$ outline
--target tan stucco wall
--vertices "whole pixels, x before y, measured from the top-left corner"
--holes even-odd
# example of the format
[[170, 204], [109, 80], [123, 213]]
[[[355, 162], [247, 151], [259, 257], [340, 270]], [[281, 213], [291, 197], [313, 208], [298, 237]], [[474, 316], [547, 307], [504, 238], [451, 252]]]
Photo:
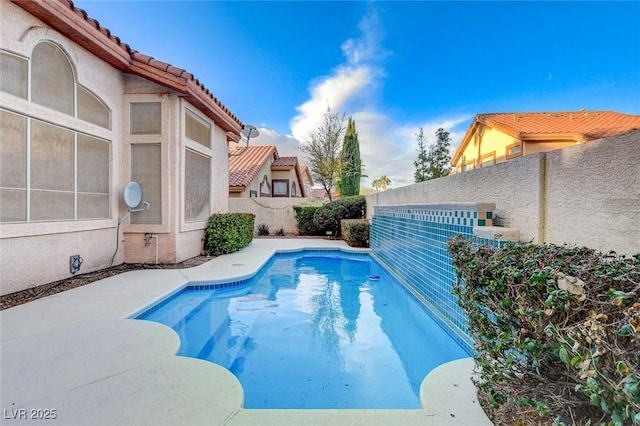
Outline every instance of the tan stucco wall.
[[[538, 177], [542, 164], [541, 154], [534, 154], [511, 161], [480, 169], [390, 190], [367, 196], [367, 217], [371, 217], [374, 205], [455, 202], [495, 202], [496, 208], [495, 213], [498, 217], [498, 222], [504, 226], [520, 228], [522, 238], [526, 240], [538, 239], [539, 219], [539, 196], [541, 189], [541, 183]], [[517, 226], [514, 222], [514, 218], [518, 218]]]
[[234, 198], [229, 200], [229, 208], [230, 212], [235, 212], [252, 213], [256, 215], [255, 222], [256, 229], [259, 224], [263, 223], [268, 225], [272, 234], [282, 227], [287, 234], [298, 234], [293, 206], [319, 206], [324, 204], [326, 200], [313, 198]]
[[623, 254], [640, 253], [640, 130], [629, 134], [572, 146], [554, 151], [523, 156], [492, 166], [383, 192], [367, 196], [367, 217], [371, 217], [374, 205], [445, 202], [495, 202], [497, 219], [494, 223], [520, 229], [520, 241], [527, 241], [582, 245], [604, 251], [614, 250]]
[[[79, 131], [111, 141], [110, 219], [95, 221], [76, 221], [37, 223], [0, 224], [0, 293], [4, 294], [70, 277], [69, 256], [78, 254], [85, 259], [79, 273], [85, 273], [109, 267], [118, 242], [118, 251], [113, 261], [114, 266], [121, 263], [154, 263], [158, 241], [158, 262], [176, 262], [198, 255], [202, 247], [200, 239], [207, 222], [184, 223], [184, 150], [188, 142], [184, 136], [184, 107], [196, 110], [183, 99], [164, 87], [135, 76], [124, 75], [10, 2], [0, 0], [0, 49], [29, 58], [35, 45], [42, 40], [49, 40], [57, 44], [69, 58], [77, 81], [100, 98], [111, 111], [111, 129], [105, 129], [13, 96], [0, 92], [0, 106], [4, 109]], [[152, 208], [162, 208], [162, 225], [131, 225], [129, 216], [122, 223], [117, 237], [118, 219], [126, 214], [126, 207], [122, 199], [124, 187], [131, 179], [131, 142], [142, 143], [162, 143], [162, 204]], [[228, 212], [228, 162], [226, 132], [213, 124], [211, 148], [205, 153], [211, 157], [211, 212]], [[162, 102], [163, 114], [162, 135], [129, 135], [128, 106], [129, 101], [158, 101]], [[159, 236], [145, 246], [145, 233]]]
[[604, 140], [578, 145], [547, 153], [546, 168], [547, 172], [546, 221], [545, 238], [547, 242], [582, 245], [602, 251], [614, 250], [629, 255], [640, 252], [640, 130]]
[[[84, 260], [79, 273], [85, 273], [109, 266], [116, 246], [116, 232], [118, 209], [118, 197], [112, 196], [110, 201], [111, 219], [94, 221], [0, 224], [0, 293], [5, 294], [26, 288], [51, 282], [71, 276], [69, 268], [69, 256], [79, 254]], [[123, 103], [124, 81], [122, 74], [94, 56], [78, 45], [70, 41], [12, 3], [2, 0], [0, 4], [0, 48], [28, 58], [37, 43], [44, 40], [55, 42], [65, 53], [71, 62], [76, 81], [96, 94], [112, 112], [112, 130], [105, 129], [13, 96], [0, 92], [0, 106], [5, 109], [99, 137], [110, 140], [112, 159], [120, 158], [121, 152], [122, 122], [120, 113]], [[121, 164], [117, 161], [112, 161], [111, 187], [113, 194], [120, 185]], [[121, 255], [115, 259], [114, 264], [120, 263]]]
[[[1, 294], [7, 294], [33, 286], [37, 286], [72, 276], [70, 272], [70, 256], [79, 254], [84, 260], [78, 273], [81, 274], [108, 267], [115, 249], [116, 240], [115, 225], [106, 227], [104, 221], [84, 222], [83, 229], [61, 234], [57, 224], [45, 224], [27, 225], [31, 231], [38, 228], [34, 235], [26, 237], [11, 238], [9, 232], [3, 232], [0, 241], [0, 286]], [[54, 229], [57, 228], [55, 232], [47, 233]]]

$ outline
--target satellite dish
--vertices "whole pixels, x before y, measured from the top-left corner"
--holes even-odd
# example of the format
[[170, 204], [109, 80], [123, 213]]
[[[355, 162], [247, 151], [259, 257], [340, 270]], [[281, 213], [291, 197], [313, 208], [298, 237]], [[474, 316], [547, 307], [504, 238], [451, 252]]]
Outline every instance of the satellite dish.
[[244, 125], [242, 132], [242, 134], [246, 136], [248, 142], [250, 138], [252, 138], [257, 137], [260, 133], [258, 129], [255, 126], [251, 125]]
[[140, 185], [136, 182], [132, 181], [127, 184], [124, 190], [124, 200], [129, 209], [132, 209], [139, 205], [142, 199], [142, 190]]

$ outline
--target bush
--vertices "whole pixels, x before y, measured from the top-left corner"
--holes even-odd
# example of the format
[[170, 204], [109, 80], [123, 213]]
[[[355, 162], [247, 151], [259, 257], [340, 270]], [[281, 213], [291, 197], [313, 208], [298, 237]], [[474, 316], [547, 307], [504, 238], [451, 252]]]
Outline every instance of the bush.
[[321, 231], [318, 227], [315, 221], [315, 214], [319, 207], [311, 206], [308, 207], [294, 206], [295, 217], [297, 222], [297, 226], [299, 235], [319, 235]]
[[321, 231], [321, 234], [326, 234], [327, 231], [331, 231], [332, 235], [339, 237], [341, 232], [340, 221], [344, 219], [358, 219], [363, 217], [363, 213], [366, 209], [366, 201], [364, 196], [354, 196], [352, 197], [346, 197], [337, 199], [322, 206], [315, 212], [315, 220], [317, 228]]
[[270, 231], [270, 228], [268, 224], [267, 224], [262, 223], [258, 225], [257, 230], [257, 234], [261, 236], [269, 235]]
[[285, 236], [285, 231], [283, 227], [281, 227], [274, 233], [278, 236]]
[[369, 247], [369, 237], [370, 223], [365, 219], [347, 219], [341, 221], [341, 226], [342, 238], [349, 246], [356, 247]]
[[227, 213], [223, 214], [214, 214], [209, 218], [205, 232], [205, 244], [203, 252], [204, 255], [215, 256], [231, 253], [240, 250], [250, 244], [253, 238], [255, 215], [248, 213]]
[[458, 303], [468, 314], [469, 332], [475, 343], [475, 360], [480, 372], [477, 386], [488, 402], [488, 412], [506, 404], [532, 409], [544, 418], [556, 417], [556, 423], [596, 424], [607, 418], [615, 425], [640, 424], [640, 254], [627, 259], [614, 253], [602, 254], [588, 248], [511, 243], [501, 249], [480, 245], [458, 237], [449, 241], [448, 246], [459, 281], [453, 291], [459, 298]]

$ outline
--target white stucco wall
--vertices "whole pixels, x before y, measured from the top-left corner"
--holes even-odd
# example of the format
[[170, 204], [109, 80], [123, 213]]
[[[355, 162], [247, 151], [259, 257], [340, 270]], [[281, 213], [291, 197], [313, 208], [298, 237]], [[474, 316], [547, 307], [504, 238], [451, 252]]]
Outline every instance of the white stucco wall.
[[324, 204], [326, 200], [315, 198], [229, 198], [229, 211], [233, 212], [252, 213], [256, 215], [255, 222], [255, 227], [262, 223], [267, 224], [272, 234], [282, 227], [287, 234], [296, 234], [298, 233], [293, 206], [320, 206]]

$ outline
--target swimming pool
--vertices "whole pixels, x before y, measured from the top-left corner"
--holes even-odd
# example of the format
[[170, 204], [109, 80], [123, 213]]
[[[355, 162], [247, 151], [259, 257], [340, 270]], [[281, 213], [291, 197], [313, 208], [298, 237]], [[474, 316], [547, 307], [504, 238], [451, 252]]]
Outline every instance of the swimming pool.
[[253, 278], [237, 284], [188, 287], [137, 316], [138, 319], [152, 320], [172, 327], [180, 335], [181, 345], [178, 354], [212, 361], [230, 370], [241, 382], [245, 395], [245, 408], [420, 408], [419, 390], [422, 380], [434, 368], [446, 362], [470, 356], [427, 313], [425, 309], [369, 255], [318, 250], [276, 255]]

